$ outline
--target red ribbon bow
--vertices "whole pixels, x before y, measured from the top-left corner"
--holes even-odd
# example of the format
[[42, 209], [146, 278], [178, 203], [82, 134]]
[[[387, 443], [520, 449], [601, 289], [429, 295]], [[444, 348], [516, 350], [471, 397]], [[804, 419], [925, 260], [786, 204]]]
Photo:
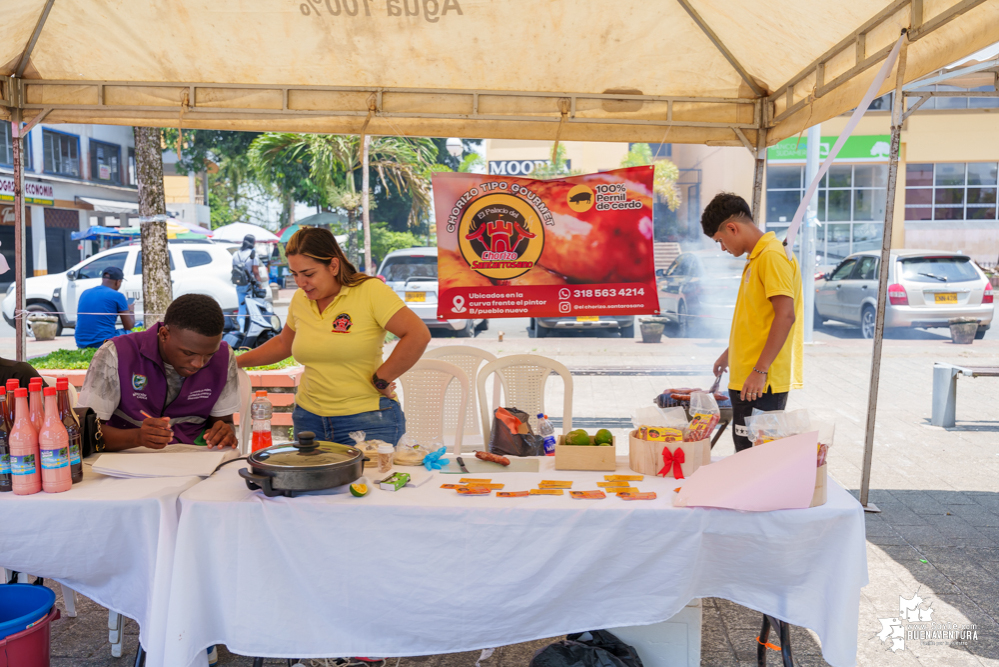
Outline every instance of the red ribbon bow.
[[659, 471], [658, 475], [666, 476], [672, 466], [673, 474], [674, 479], [684, 479], [681, 464], [685, 462], [685, 456], [681, 447], [677, 446], [674, 452], [671, 453], [667, 445], [662, 452], [664, 467]]

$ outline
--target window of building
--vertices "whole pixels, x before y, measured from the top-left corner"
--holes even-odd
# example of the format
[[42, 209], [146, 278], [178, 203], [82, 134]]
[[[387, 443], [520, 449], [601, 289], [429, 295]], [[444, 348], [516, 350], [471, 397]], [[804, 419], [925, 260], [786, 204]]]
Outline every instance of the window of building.
[[910, 164], [906, 165], [905, 219], [917, 221], [980, 220], [997, 220], [997, 178], [999, 165], [994, 162], [962, 163]]
[[[999, 107], [999, 97], [977, 97], [958, 96], [954, 97], [931, 97], [923, 103], [915, 113], [931, 109], [966, 109], [995, 108]], [[995, 92], [995, 87], [987, 85], [971, 88], [964, 88], [955, 86], [939, 85], [932, 85], [916, 89], [912, 92], [969, 92]], [[919, 97], [905, 97], [905, 103], [908, 109], [919, 101]], [[934, 74], [943, 74], [945, 70], [939, 70]]]
[[43, 133], [44, 167], [45, 172], [75, 177], [80, 177], [79, 140], [77, 136], [57, 132], [45, 129]]
[[[5, 122], [0, 124], [0, 164], [8, 166], [12, 166], [13, 162], [13, 143], [11, 127], [10, 123]], [[31, 138], [29, 133], [24, 139], [22, 158], [24, 160], [25, 170], [31, 170], [32, 166]]]
[[[820, 266], [832, 265], [852, 253], [880, 247], [886, 204], [887, 164], [834, 164], [820, 182], [817, 194], [817, 218], [820, 224], [816, 229], [816, 250]], [[783, 238], [809, 184], [805, 181], [805, 167], [801, 165], [774, 165], [767, 169], [766, 228]], [[799, 252], [799, 245], [796, 239], [795, 250]]]
[[119, 184], [121, 183], [120, 155], [121, 151], [119, 146], [90, 139], [89, 145], [90, 157], [90, 174], [91, 180], [95, 180]]
[[128, 185], [137, 185], [136, 166], [135, 152], [133, 148], [128, 148], [127, 181]]

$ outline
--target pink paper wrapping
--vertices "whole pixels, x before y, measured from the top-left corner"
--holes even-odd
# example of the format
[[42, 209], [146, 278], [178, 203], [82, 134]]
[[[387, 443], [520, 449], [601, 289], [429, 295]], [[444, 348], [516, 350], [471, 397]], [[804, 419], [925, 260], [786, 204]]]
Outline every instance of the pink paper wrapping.
[[808, 508], [815, 490], [816, 476], [816, 456], [818, 432], [814, 431], [755, 446], [698, 469], [685, 482], [673, 500], [673, 505], [679, 507], [710, 507], [752, 511]]

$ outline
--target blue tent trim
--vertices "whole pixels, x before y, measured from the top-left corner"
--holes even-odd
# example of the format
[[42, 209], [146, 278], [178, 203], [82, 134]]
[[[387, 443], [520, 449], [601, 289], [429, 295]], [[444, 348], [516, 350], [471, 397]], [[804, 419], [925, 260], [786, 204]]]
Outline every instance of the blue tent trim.
[[132, 237], [126, 234], [121, 233], [119, 229], [99, 226], [91, 226], [86, 231], [78, 232], [71, 232], [71, 240], [96, 240], [100, 238], [108, 238], [125, 239]]

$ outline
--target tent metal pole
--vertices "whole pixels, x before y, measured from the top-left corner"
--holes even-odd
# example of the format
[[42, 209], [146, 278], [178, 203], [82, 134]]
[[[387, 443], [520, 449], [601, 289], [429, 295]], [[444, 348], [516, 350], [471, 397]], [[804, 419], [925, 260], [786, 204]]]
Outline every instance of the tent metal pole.
[[903, 124], [904, 100], [903, 87], [907, 56], [908, 36], [901, 43], [897, 64], [896, 84], [892, 114], [890, 157], [888, 175], [886, 209], [879, 269], [878, 300], [866, 423], [864, 457], [859, 501], [867, 512], [881, 512], [876, 506], [868, 502], [877, 408], [888, 281], [891, 267], [890, 258], [900, 144], [900, 137]]
[[24, 186], [24, 164], [22, 130], [21, 125], [22, 111], [18, 106], [11, 109], [11, 130], [12, 138], [14, 194], [13, 200], [15, 235], [15, 260], [14, 264], [15, 280], [15, 357], [16, 361], [26, 361], [26, 322], [24, 318], [25, 304], [25, 282], [27, 258], [26, 241]]
[[757, 145], [755, 157], [755, 162], [754, 177], [751, 207], [754, 221], [758, 226], [762, 224], [763, 220], [762, 210], [763, 200], [763, 185], [765, 173], [767, 150], [767, 130], [763, 122], [757, 132]]

